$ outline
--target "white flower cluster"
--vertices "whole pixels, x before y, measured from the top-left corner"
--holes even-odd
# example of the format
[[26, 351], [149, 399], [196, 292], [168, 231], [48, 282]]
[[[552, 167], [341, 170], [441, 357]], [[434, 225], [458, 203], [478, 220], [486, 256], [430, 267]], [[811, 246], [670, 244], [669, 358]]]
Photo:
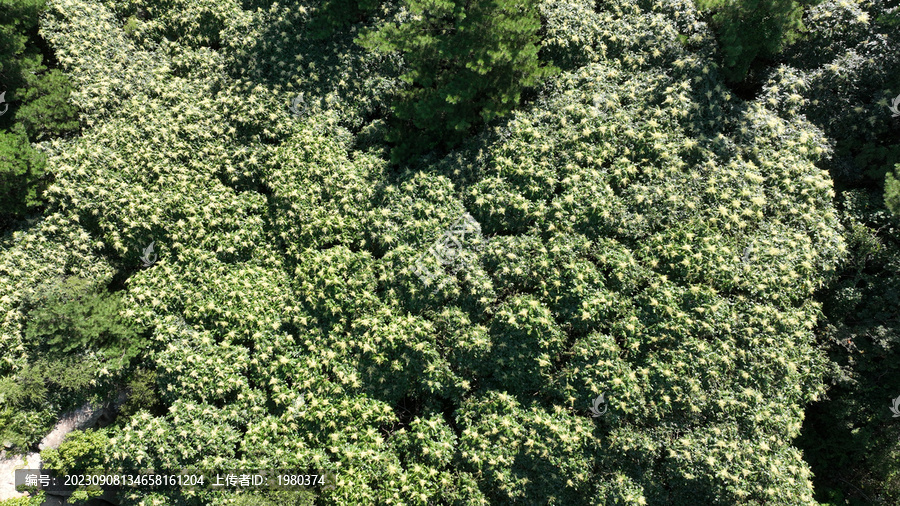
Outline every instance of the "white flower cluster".
[[[450, 276], [467, 266], [467, 261], [462, 257], [463, 242], [475, 242], [472, 248], [476, 253], [483, 247], [480, 226], [470, 214], [464, 213], [434, 244], [427, 252], [444, 267], [450, 267]], [[428, 263], [424, 253], [416, 259], [413, 271], [427, 286], [436, 285], [435, 292], [441, 289], [446, 282], [446, 278], [439, 284], [435, 285], [435, 279], [447, 275], [436, 270], [428, 270]], [[467, 235], [475, 236], [466, 238]]]
[[[322, 492], [321, 502], [343, 504], [510, 503], [534, 499], [561, 504], [588, 504], [592, 499], [638, 505], [671, 490], [680, 501], [810, 503], [809, 471], [790, 444], [801, 426], [803, 405], [821, 394], [824, 363], [811, 335], [818, 309], [809, 297], [827, 278], [843, 251], [829, 177], [814, 165], [828, 150], [822, 135], [798, 114], [809, 105], [809, 79], [787, 69], [773, 75], [758, 101], [744, 102], [724, 88], [710, 59], [684, 49], [708, 38], [689, 2], [548, 0], [541, 6], [550, 21], [545, 49], [568, 60], [566, 71], [546, 84], [534, 104], [457, 154], [408, 172], [393, 171], [376, 151], [356, 152], [352, 131], [376, 115], [391, 84], [391, 60], [370, 62], [348, 34], [314, 42], [304, 30], [319, 3], [291, 3], [244, 11], [237, 2], [167, 2], [171, 10], [123, 29], [116, 1], [52, 0], [44, 30], [81, 92], [75, 95], [89, 126], [81, 137], [46, 144], [53, 182], [50, 211], [41, 223], [5, 238], [0, 263], [0, 353], [3, 374], [15, 374], [27, 357], [21, 301], [42, 279], [67, 272], [102, 280], [129, 268], [124, 316], [151, 329], [152, 343], [142, 366], [156, 371], [166, 414], [143, 411], [109, 429], [114, 464], [164, 468], [318, 466], [340, 471], [336, 490]], [[140, 251], [153, 240], [160, 252], [153, 269], [138, 270]], [[284, 105], [302, 91], [309, 109], [303, 118], [291, 118]], [[603, 391], [609, 403], [605, 416], [591, 420], [587, 407]], [[420, 289], [446, 267], [454, 269], [436, 293]], [[410, 262], [448, 222], [453, 227], [411, 268]]]

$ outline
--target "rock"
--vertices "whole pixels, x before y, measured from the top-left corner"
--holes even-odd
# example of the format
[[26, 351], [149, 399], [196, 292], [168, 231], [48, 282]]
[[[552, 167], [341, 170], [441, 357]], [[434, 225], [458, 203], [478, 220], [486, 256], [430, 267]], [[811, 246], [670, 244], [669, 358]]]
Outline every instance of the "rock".
[[12, 498], [21, 497], [26, 495], [15, 490], [15, 484], [14, 482], [16, 469], [39, 469], [41, 464], [40, 454], [36, 453], [31, 453], [24, 456], [20, 455], [0, 460], [0, 501]]
[[95, 427], [106, 409], [99, 406], [96, 407], [89, 404], [85, 404], [80, 408], [63, 415], [52, 431], [46, 436], [43, 439], [38, 446], [41, 451], [48, 448], [57, 449], [67, 434], [74, 430], [81, 430]]
[[[94, 406], [86, 404], [80, 408], [62, 415], [53, 430], [43, 438], [38, 447], [41, 451], [48, 448], [57, 449], [67, 434], [74, 430], [81, 430], [95, 427], [100, 423], [103, 416], [112, 417], [111, 409], [101, 406]], [[14, 481], [14, 470], [19, 469], [41, 469], [40, 453], [30, 453], [24, 456], [17, 456], [5, 459], [6, 451], [5, 449], [0, 457], [0, 501], [10, 498], [21, 497], [26, 495], [15, 490]], [[11, 442], [4, 442], [3, 446], [8, 449], [13, 446]]]

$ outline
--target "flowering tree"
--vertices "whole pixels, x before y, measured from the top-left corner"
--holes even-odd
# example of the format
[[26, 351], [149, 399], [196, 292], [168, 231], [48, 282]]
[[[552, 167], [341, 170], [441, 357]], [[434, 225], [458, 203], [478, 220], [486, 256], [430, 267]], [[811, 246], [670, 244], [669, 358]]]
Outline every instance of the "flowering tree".
[[[803, 81], [790, 68], [778, 71], [756, 101], [744, 102], [729, 92], [711, 55], [691, 53], [681, 42], [685, 32], [694, 43], [710, 40], [690, 2], [545, 2], [539, 8], [554, 23], [538, 46], [566, 62], [567, 70], [549, 78], [529, 107], [511, 111], [514, 100], [488, 105], [493, 128], [421, 170], [391, 171], [375, 136], [358, 143], [385, 118], [391, 99], [414, 88], [396, 78], [411, 69], [353, 43], [354, 33], [314, 34], [308, 5], [274, 3], [247, 11], [235, 2], [174, 4], [165, 17], [130, 20], [132, 4], [91, 0], [53, 0], [44, 28], [79, 91], [74, 96], [89, 127], [81, 137], [48, 144], [48, 163], [58, 178], [48, 190], [52, 208], [45, 221], [13, 237], [0, 259], [0, 373], [13, 379], [27, 367], [29, 347], [22, 301], [39, 278], [68, 270], [99, 281], [127, 271], [121, 316], [152, 329], [141, 367], [154, 371], [157, 407], [131, 410], [96, 439], [106, 450], [90, 453], [111, 467], [258, 469], [313, 467], [335, 472], [334, 487], [314, 490], [323, 504], [529, 503], [804, 504], [813, 500], [810, 470], [792, 441], [799, 434], [805, 405], [822, 394], [826, 361], [811, 332], [821, 311], [811, 296], [827, 282], [844, 251], [830, 177], [815, 164], [829, 153], [825, 137], [804, 118], [793, 92]], [[480, 225], [481, 248], [453, 252], [459, 262], [437, 287], [415, 275], [416, 262], [465, 212]], [[447, 18], [409, 17], [408, 24], [471, 29], [489, 21], [487, 3], [467, 22], [459, 3], [434, 4]], [[134, 492], [126, 501], [207, 504], [237, 499], [215, 491]], [[499, 26], [521, 43], [522, 57], [534, 64], [532, 17], [517, 31], [507, 23], [534, 10], [507, 3]], [[200, 9], [222, 23], [213, 47], [207, 26], [194, 25]], [[159, 261], [142, 268], [139, 253], [153, 240]], [[372, 26], [403, 32], [407, 13]], [[454, 126], [488, 118], [470, 109]], [[436, 51], [448, 43], [436, 34], [423, 46]], [[478, 81], [462, 89], [478, 101]], [[518, 60], [499, 53], [500, 68]], [[290, 110], [301, 91], [305, 108]], [[442, 99], [434, 86], [421, 93]]]

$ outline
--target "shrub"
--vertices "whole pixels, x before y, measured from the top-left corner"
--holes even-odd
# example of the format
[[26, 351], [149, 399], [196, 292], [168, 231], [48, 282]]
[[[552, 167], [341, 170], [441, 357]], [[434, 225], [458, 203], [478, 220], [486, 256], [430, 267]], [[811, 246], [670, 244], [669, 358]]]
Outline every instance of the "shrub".
[[102, 430], [89, 430], [85, 431], [75, 430], [66, 435], [58, 449], [49, 448], [40, 452], [44, 468], [63, 474], [73, 474], [78, 471], [102, 471], [109, 462], [108, 454], [111, 450], [108, 436]]
[[[47, 448], [41, 452], [42, 467], [57, 474], [56, 476], [82, 474], [104, 474], [109, 472], [109, 454], [112, 450], [107, 436], [104, 431], [96, 431], [92, 430], [84, 431], [76, 430], [67, 434], [58, 449]], [[69, 499], [73, 501], [83, 501], [102, 495], [103, 491], [99, 486], [78, 486]]]
[[3, 500], [0, 500], [0, 506], [41, 506], [45, 500], [45, 492], [41, 492], [34, 495], [11, 498]]
[[298, 491], [277, 491], [265, 493], [239, 492], [224, 494], [224, 496], [209, 500], [206, 504], [209, 506], [310, 506], [314, 505], [316, 496], [313, 492], [305, 490]]
[[[49, 408], [39, 409], [29, 409], [30, 406], [23, 405], [16, 399], [11, 398], [6, 392], [0, 392], [0, 396], [5, 404], [0, 410], [0, 441], [4, 444], [11, 444], [11, 448], [6, 450], [11, 453], [15, 452], [26, 453], [46, 435], [53, 427], [57, 420], [55, 411]], [[5, 389], [8, 385], [0, 385], [0, 389]]]

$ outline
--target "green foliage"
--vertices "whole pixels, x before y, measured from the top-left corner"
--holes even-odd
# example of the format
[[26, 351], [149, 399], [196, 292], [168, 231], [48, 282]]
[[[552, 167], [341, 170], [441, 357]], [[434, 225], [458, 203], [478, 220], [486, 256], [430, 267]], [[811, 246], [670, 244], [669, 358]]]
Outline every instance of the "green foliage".
[[407, 85], [400, 90], [392, 107], [397, 122], [388, 140], [398, 145], [391, 155], [395, 162], [408, 161], [410, 157], [437, 147], [444, 149], [455, 147], [479, 125], [507, 115], [519, 104], [523, 91], [538, 84], [542, 78], [553, 74], [555, 68], [541, 64], [538, 58], [540, 20], [536, 1], [519, 2], [508, 0], [406, 0], [399, 19], [363, 33], [357, 41], [371, 51], [387, 55], [399, 52], [404, 59], [405, 69], [400, 79]]
[[[775, 73], [758, 100], [746, 103], [727, 91], [709, 54], [688, 50], [709, 40], [690, 1], [542, 2], [540, 13], [553, 21], [541, 46], [568, 69], [550, 79], [528, 107], [492, 121], [493, 127], [443, 159], [406, 172], [388, 171], [375, 134], [407, 68], [391, 55], [379, 60], [352, 42], [368, 20], [352, 21], [317, 42], [309, 25], [315, 12], [308, 4], [174, 2], [146, 17], [133, 1], [61, 0], [51, 2], [43, 29], [79, 90], [76, 99], [90, 128], [81, 137], [46, 143], [53, 174], [47, 217], [30, 229], [4, 237], [0, 266], [0, 373], [14, 379], [33, 361], [27, 293], [44, 279], [70, 271], [84, 278], [108, 280], [116, 269], [133, 271], [122, 293], [124, 316], [153, 330], [141, 367], [157, 375], [134, 378], [139, 386], [156, 384], [161, 405], [131, 408], [108, 430], [109, 466], [163, 468], [319, 468], [336, 473], [335, 487], [316, 491], [321, 504], [531, 503], [536, 504], [810, 504], [813, 496], [809, 468], [793, 445], [807, 404], [822, 395], [826, 363], [812, 332], [821, 310], [810, 297], [827, 282], [844, 251], [829, 175], [815, 165], [828, 153], [827, 139], [801, 116], [803, 79], [788, 68]], [[437, 291], [413, 273], [417, 262], [465, 210], [480, 224], [483, 237], [464, 241], [457, 268]], [[129, 504], [213, 502], [183, 493], [135, 491]], [[389, 10], [397, 17], [371, 27], [422, 27], [428, 20]], [[140, 250], [155, 240], [160, 261], [138, 271]], [[601, 392], [608, 401], [608, 413], [593, 419], [587, 409]], [[306, 107], [295, 117], [286, 107], [302, 91]], [[535, 41], [532, 21], [511, 32]], [[201, 11], [214, 13], [208, 27], [178, 21], [202, 19]], [[478, 26], [451, 16], [446, 26]], [[97, 365], [98, 384], [110, 380]], [[477, 6], [487, 24], [487, 2]]]
[[217, 49], [221, 43], [220, 33], [229, 23], [228, 16], [234, 13], [239, 2], [206, 0], [200, 1], [172, 0], [161, 0], [139, 1], [128, 0], [115, 3], [122, 14], [124, 32], [135, 41], [151, 41], [160, 42], [164, 40], [177, 41], [183, 45], [196, 48], [205, 47]]
[[[137, 350], [134, 331], [118, 322], [119, 315], [110, 311], [111, 302], [108, 296], [87, 289], [87, 284], [82, 279], [67, 282], [51, 283], [25, 297], [20, 309], [26, 312], [32, 320], [27, 327], [21, 348], [25, 350], [23, 363], [18, 363], [12, 373], [0, 378], [0, 399], [5, 407], [0, 412], [0, 433], [5, 441], [10, 441], [19, 450], [27, 449], [41, 439], [52, 427], [57, 413], [80, 406], [87, 401], [108, 400], [112, 372], [120, 372]], [[9, 353], [7, 365], [12, 361], [13, 356]]]
[[126, 389], [127, 397], [126, 401], [120, 406], [118, 416], [128, 419], [140, 410], [146, 410], [152, 412], [156, 411], [160, 403], [157, 381], [157, 376], [155, 371], [139, 367], [135, 369], [128, 381]]
[[169, 407], [169, 412], [164, 416], [156, 417], [145, 411], [141, 411], [127, 420], [123, 420], [123, 425], [109, 438], [110, 460], [115, 466], [125, 469], [242, 469], [235, 456], [241, 436], [236, 427], [241, 419], [240, 412], [247, 406], [233, 405], [223, 409], [207, 404], [199, 404], [184, 400], [178, 400]]
[[854, 504], [894, 504], [900, 501], [899, 428], [889, 409], [893, 399], [900, 395], [900, 262], [900, 222], [883, 205], [877, 190], [855, 190], [842, 193], [840, 203], [850, 255], [834, 284], [823, 294], [825, 319], [819, 340], [834, 364], [828, 380], [832, 383], [827, 399], [810, 407], [799, 444], [814, 470], [818, 499], [825, 501], [839, 495]]
[[126, 366], [141, 352], [140, 335], [134, 325], [121, 317], [123, 302], [119, 296], [107, 293], [89, 281], [75, 277], [69, 278], [41, 289], [27, 302], [32, 308], [28, 314], [29, 323], [24, 336], [33, 341], [35, 345], [47, 348], [49, 353], [56, 357], [97, 349], [112, 371]]
[[310, 24], [310, 30], [314, 39], [324, 39], [349, 24], [359, 22], [369, 13], [383, 3], [379, 0], [322, 0], [314, 12]]
[[61, 474], [72, 474], [76, 471], [101, 471], [105, 469], [109, 461], [108, 454], [111, 450], [109, 439], [103, 431], [96, 430], [81, 431], [77, 430], [68, 433], [58, 449], [47, 448], [41, 452], [43, 467]]
[[708, 16], [717, 34], [722, 53], [724, 75], [732, 82], [738, 82], [744, 79], [753, 61], [762, 58], [770, 58], [778, 54], [784, 46], [797, 40], [804, 28], [802, 20], [804, 5], [811, 2], [802, 0], [697, 0], [697, 7]]
[[[209, 337], [192, 337], [170, 341], [165, 350], [156, 356], [161, 383], [168, 385], [167, 391], [162, 392], [163, 399], [171, 403], [178, 399], [189, 399], [196, 402], [219, 401], [226, 402], [233, 401], [236, 394], [246, 390], [247, 386], [244, 376], [248, 360], [246, 347], [238, 346], [231, 346], [226, 343], [215, 344]], [[185, 356], [193, 357], [189, 363], [184, 361]]]
[[78, 129], [77, 108], [68, 100], [72, 85], [69, 78], [61, 71], [57, 69], [47, 70], [43, 66], [38, 72], [44, 71], [41, 75], [30, 73], [27, 78], [25, 88], [17, 95], [23, 104], [17, 108], [15, 119], [21, 123], [32, 139], [39, 140], [62, 136]]
[[485, 494], [493, 504], [520, 502], [524, 504], [590, 504], [592, 454], [598, 451], [598, 443], [592, 434], [593, 428], [589, 419], [566, 416], [562, 409], [551, 413], [538, 407], [526, 408], [520, 405], [514, 397], [498, 392], [492, 392], [486, 396], [471, 398], [461, 406], [456, 420], [466, 427], [458, 445], [463, 467], [477, 476], [483, 476]]
[[50, 55], [42, 54], [41, 41], [38, 35], [38, 19], [47, 4], [46, 0], [1, 0], [0, 8], [0, 93], [4, 93], [3, 114], [0, 118], [0, 230], [7, 228], [14, 219], [22, 218], [44, 204], [43, 193], [47, 183], [43, 155], [31, 147], [30, 142], [66, 134], [79, 128], [75, 107], [68, 102], [71, 86], [66, 76], [57, 70], [50, 70], [42, 63]]
[[[784, 121], [758, 105], [733, 116], [718, 111], [734, 98], [717, 85], [693, 88], [679, 74], [663, 77], [654, 70], [624, 72], [612, 65], [593, 65], [562, 75], [539, 108], [515, 116], [507, 125], [505, 140], [492, 147], [494, 156], [479, 182], [468, 189], [467, 207], [488, 232], [513, 233], [519, 241], [496, 237], [489, 244], [485, 259], [497, 287], [537, 295], [571, 337], [585, 335], [584, 341], [564, 347], [568, 359], [542, 393], [560, 405], [607, 394], [612, 414], [599, 422], [620, 435], [610, 440], [612, 455], [598, 472], [603, 483], [617, 483], [616, 474], [628, 478], [630, 486], [603, 488], [624, 500], [676, 504], [729, 504], [749, 500], [770, 500], [792, 482], [786, 505], [811, 499], [808, 468], [796, 467], [799, 453], [790, 449], [790, 439], [798, 433], [802, 417], [798, 405], [820, 395], [824, 361], [812, 346], [811, 323], [815, 318], [816, 306], [795, 307], [825, 281], [811, 282], [813, 262], [825, 261], [832, 270], [841, 251], [829, 180], [812, 162], [825, 152], [821, 137], [781, 100], [774, 100], [789, 119]], [[765, 460], [751, 464], [768, 478], [737, 484], [722, 475], [718, 457], [700, 471], [692, 464], [710, 455], [700, 441], [718, 438], [751, 452], [757, 437], [770, 438], [771, 456], [797, 473], [772, 475]], [[663, 427], [670, 423], [684, 428], [686, 460], [665, 461]], [[536, 374], [542, 364], [528, 364], [537, 355], [516, 349], [509, 355], [520, 358], [501, 369], [506, 374]], [[710, 74], [713, 68], [690, 57], [674, 61], [674, 67], [689, 75]], [[715, 423], [741, 428], [730, 436], [705, 431]], [[731, 141], [715, 128], [725, 121], [735, 133]], [[522, 241], [530, 226], [544, 241]], [[626, 455], [639, 461], [633, 469], [621, 469]], [[808, 235], [824, 219], [834, 227]], [[749, 462], [727, 468], [736, 477]], [[809, 200], [793, 197], [794, 192], [817, 196]], [[804, 257], [814, 251], [822, 252], [818, 260]], [[765, 327], [785, 337], [773, 340]], [[638, 428], [645, 423], [659, 428], [647, 431]], [[666, 109], [646, 106], [668, 102]]]
[[896, 18], [900, 8], [894, 0], [825, 1], [807, 11], [804, 21], [809, 30], [805, 38], [786, 50], [783, 58], [790, 64], [800, 86], [788, 88], [778, 85], [785, 103], [790, 103], [823, 131], [834, 145], [833, 156], [820, 164], [831, 173], [840, 191], [840, 214], [850, 252], [835, 282], [820, 294], [826, 319], [820, 329], [819, 347], [827, 351], [832, 363], [828, 400], [810, 407], [799, 444], [814, 472], [818, 500], [842, 504], [892, 504], [898, 501], [897, 435], [888, 408], [900, 385], [896, 385], [897, 323], [897, 225], [889, 210], [897, 207], [896, 165], [900, 162], [900, 146], [895, 135], [896, 123], [888, 107], [900, 91], [900, 49], [896, 36]]
[[0, 411], [0, 440], [11, 442], [16, 450], [23, 451], [40, 441], [51, 429], [59, 412], [80, 406], [88, 400], [96, 400], [108, 397], [108, 384], [98, 380], [98, 370], [105, 366], [96, 355], [76, 356], [45, 356], [39, 353], [31, 353], [28, 362], [20, 366], [14, 373], [0, 377], [0, 402], [4, 406]]
[[42, 42], [38, 34], [39, 17], [46, 7], [47, 0], [3, 0], [0, 5], [0, 73], [6, 93], [5, 100], [10, 104], [9, 109], [0, 119], [0, 127], [7, 127], [15, 123], [21, 123], [30, 139], [34, 141], [69, 133], [79, 128], [75, 107], [68, 100], [72, 87], [67, 77], [58, 70], [49, 70], [44, 63], [53, 56], [42, 52]]
[[[40, 64], [40, 58], [31, 38], [36, 34], [39, 16], [46, 4], [47, 0], [2, 0], [0, 12], [0, 73], [3, 77], [4, 92], [23, 86], [28, 72]], [[9, 94], [5, 97], [7, 102], [11, 102], [13, 98]], [[3, 118], [4, 126], [9, 119]]]
[[0, 130], [0, 228], [4, 228], [12, 219], [21, 217], [33, 210], [42, 203], [42, 195], [46, 185], [47, 176], [45, 172], [45, 156], [31, 147], [25, 134], [18, 130], [10, 132]]
[[900, 175], [900, 164], [895, 166], [894, 173], [889, 172], [886, 175], [884, 197], [885, 204], [888, 209], [895, 214], [900, 215], [900, 177], [894, 177], [894, 174]]
[[[0, 443], [11, 443], [12, 449], [8, 451], [26, 453], [35, 444], [39, 442], [52, 428], [56, 421], [55, 412], [49, 408], [40, 410], [28, 409], [11, 402], [0, 408]], [[10, 397], [7, 392], [0, 392], [0, 397], [5, 397], [6, 401]], [[8, 385], [0, 384], [0, 388], [6, 389]]]
[[895, 36], [896, 28], [890, 20], [898, 15], [897, 2], [860, 0], [846, 1], [828, 0], [809, 9], [804, 22], [809, 27], [808, 37], [786, 51], [784, 56], [790, 65], [800, 71], [800, 77], [806, 86], [798, 92], [804, 99], [800, 110], [830, 138], [834, 146], [834, 156], [823, 164], [831, 173], [839, 187], [882, 187], [886, 176], [900, 160], [900, 147], [896, 135], [896, 122], [888, 108], [900, 91], [900, 43]]
[[565, 346], [565, 335], [559, 327], [552, 319], [552, 313], [547, 307], [543, 307], [539, 299], [529, 297], [517, 297], [506, 302], [497, 309], [490, 330], [492, 346], [496, 351], [490, 356], [490, 365], [482, 369], [485, 376], [492, 375], [497, 379], [497, 390], [518, 394], [523, 397], [540, 390], [550, 378], [552, 364], [558, 361], [559, 357]]
[[97, 400], [108, 396], [108, 386], [99, 381], [97, 370], [104, 366], [96, 356], [63, 356], [49, 357], [32, 355], [31, 360], [14, 374], [0, 378], [0, 401], [5, 406], [0, 412], [0, 433], [2, 440], [11, 442], [17, 450], [25, 450], [42, 439], [55, 423], [58, 412], [81, 406], [88, 400]]
[[45, 500], [45, 492], [41, 492], [34, 495], [11, 498], [0, 501], [0, 506], [41, 506]]
[[225, 497], [215, 499], [206, 503], [210, 506], [312, 506], [315, 502], [315, 493], [305, 490], [298, 491], [276, 491], [265, 493], [250, 493], [246, 492], [234, 493], [229, 494]]
[[[77, 430], [68, 433], [58, 449], [47, 448], [41, 452], [42, 468], [55, 472], [58, 476], [68, 474], [103, 474], [109, 472], [109, 454], [111, 450], [109, 439], [103, 431], [81, 431]], [[89, 486], [85, 487], [77, 487], [69, 499], [71, 501], [83, 501], [102, 495], [103, 491], [99, 486]]]
[[56, 356], [51, 358], [41, 357], [35, 358], [26, 366], [22, 368], [14, 378], [15, 382], [5, 385], [8, 389], [5, 393], [9, 402], [16, 406], [31, 407], [45, 405], [70, 406], [77, 403], [71, 396], [82, 401], [87, 390], [96, 384], [95, 368], [102, 365], [95, 357], [62, 357]]

